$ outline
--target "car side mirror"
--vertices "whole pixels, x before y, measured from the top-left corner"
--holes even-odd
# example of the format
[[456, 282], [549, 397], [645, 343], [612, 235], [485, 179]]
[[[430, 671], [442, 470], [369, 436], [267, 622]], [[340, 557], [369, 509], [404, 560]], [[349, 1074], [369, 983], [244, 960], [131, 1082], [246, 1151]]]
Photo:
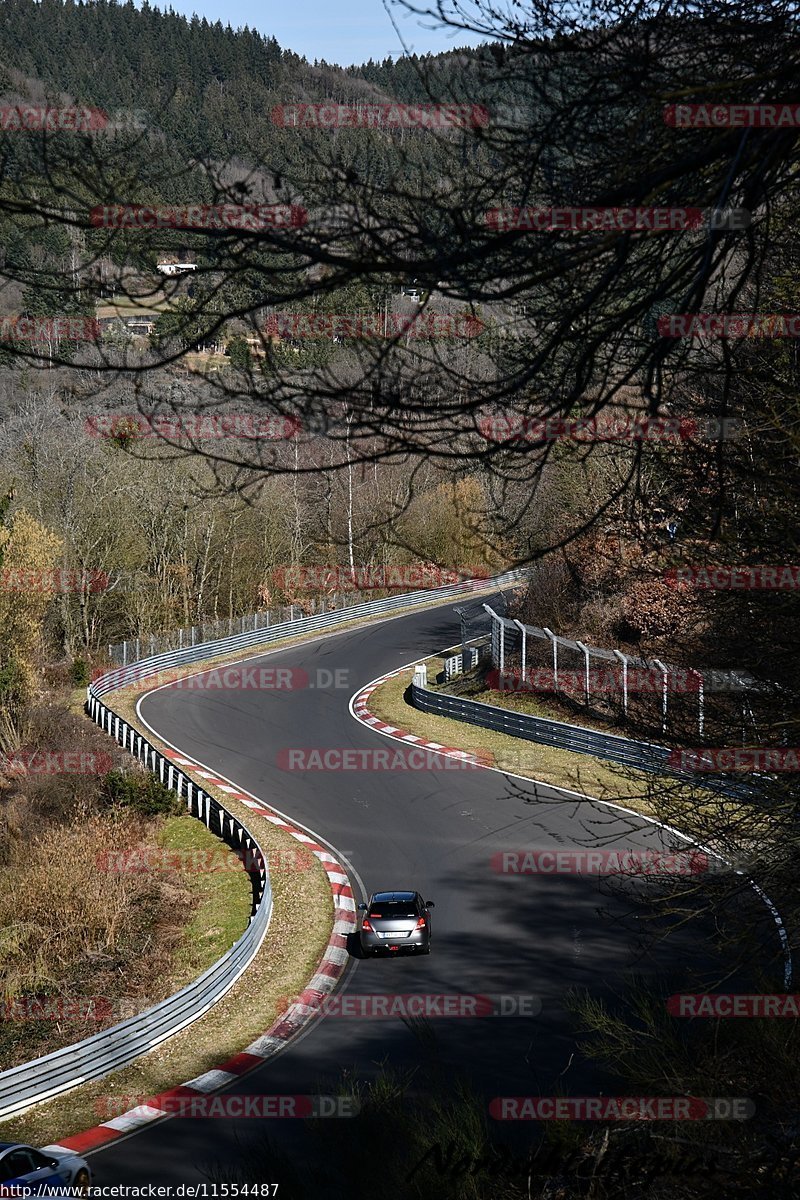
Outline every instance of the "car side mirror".
[[358, 912], [359, 911], [366, 911], [367, 909], [367, 904], [365, 903], [359, 903], [357, 907]]
[[432, 901], [429, 900], [425, 901], [425, 907], [427, 908], [431, 908], [435, 907], [435, 903]]

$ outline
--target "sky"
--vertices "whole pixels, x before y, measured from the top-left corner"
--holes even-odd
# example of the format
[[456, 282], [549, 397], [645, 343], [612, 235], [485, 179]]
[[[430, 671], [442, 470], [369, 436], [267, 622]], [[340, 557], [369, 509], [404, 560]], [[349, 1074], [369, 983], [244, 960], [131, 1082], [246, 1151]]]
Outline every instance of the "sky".
[[[218, 20], [235, 28], [247, 25], [267, 36], [274, 36], [282, 47], [303, 55], [311, 62], [322, 59], [341, 66], [357, 65], [371, 59], [381, 62], [386, 56], [399, 57], [403, 52], [402, 43], [381, 0], [284, 0], [278, 3], [261, 0], [157, 0], [151, 0], [152, 7], [172, 10], [190, 17], [195, 13], [211, 22]], [[480, 40], [473, 35], [445, 29], [434, 29], [434, 20], [410, 14], [400, 5], [394, 4], [391, 10], [403, 39], [410, 50], [417, 53], [440, 52], [457, 46], [474, 45]]]

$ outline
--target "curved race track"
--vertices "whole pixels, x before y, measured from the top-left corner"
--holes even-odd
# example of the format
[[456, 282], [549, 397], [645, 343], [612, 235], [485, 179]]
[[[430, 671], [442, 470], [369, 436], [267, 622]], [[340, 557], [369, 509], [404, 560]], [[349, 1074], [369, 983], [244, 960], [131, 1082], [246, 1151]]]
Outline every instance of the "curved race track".
[[[282, 770], [276, 763], [280, 750], [292, 747], [373, 748], [391, 743], [354, 720], [347, 708], [351, 695], [377, 676], [448, 646], [457, 638], [457, 619], [450, 604], [247, 659], [306, 669], [313, 682], [317, 669], [346, 671], [346, 688], [231, 692], [161, 688], [142, 699], [140, 714], [164, 740], [304, 825], [337, 848], [354, 868], [353, 888], [415, 888], [434, 900], [434, 953], [417, 959], [353, 960], [343, 986], [354, 992], [535, 994], [542, 1000], [539, 1016], [440, 1020], [433, 1022], [442, 1063], [465, 1070], [484, 1095], [552, 1094], [555, 1087], [580, 1096], [615, 1090], [613, 1080], [595, 1064], [577, 1055], [565, 1003], [568, 988], [585, 986], [598, 996], [621, 990], [631, 971], [669, 973], [671, 991], [681, 990], [687, 969], [709, 951], [702, 939], [670, 938], [641, 959], [635, 918], [596, 876], [503, 876], [492, 871], [490, 858], [503, 849], [593, 846], [598, 834], [606, 847], [663, 846], [660, 830], [629, 817], [490, 770], [302, 772]], [[311, 1093], [349, 1066], [357, 1076], [371, 1076], [382, 1059], [399, 1066], [414, 1066], [427, 1051], [402, 1020], [328, 1019], [318, 1022], [277, 1057], [230, 1089], [248, 1094]], [[91, 1156], [97, 1184], [143, 1183], [174, 1184], [204, 1180], [237, 1167], [243, 1144], [258, 1134], [257, 1121], [168, 1119]], [[293, 1151], [304, 1136], [294, 1121], [272, 1121], [269, 1133]], [[481, 627], [483, 597], [466, 602], [473, 633]], [[775, 940], [774, 928], [765, 916], [765, 938]]]

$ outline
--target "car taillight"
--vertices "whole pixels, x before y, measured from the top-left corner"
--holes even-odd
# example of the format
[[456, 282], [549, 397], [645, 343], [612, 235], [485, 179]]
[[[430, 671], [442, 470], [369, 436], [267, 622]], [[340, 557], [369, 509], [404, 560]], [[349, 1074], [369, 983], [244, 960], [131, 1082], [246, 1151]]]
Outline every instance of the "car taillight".
[[373, 928], [367, 918], [364, 918], [362, 922], [362, 931], [367, 931], [374, 932]]
[[426, 927], [426, 919], [423, 917], [419, 917], [416, 926], [417, 929], [424, 928]]

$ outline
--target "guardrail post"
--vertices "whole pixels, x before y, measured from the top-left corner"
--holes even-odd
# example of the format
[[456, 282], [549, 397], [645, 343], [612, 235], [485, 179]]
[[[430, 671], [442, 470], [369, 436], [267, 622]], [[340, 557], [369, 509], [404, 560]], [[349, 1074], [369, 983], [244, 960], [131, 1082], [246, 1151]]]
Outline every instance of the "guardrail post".
[[[503, 624], [501, 618], [489, 605], [484, 603], [482, 607], [489, 614], [492, 619], [491, 642], [492, 649], [491, 656], [492, 666], [496, 665], [496, 658], [501, 672], [503, 668], [504, 647], [503, 642]], [[498, 631], [498, 652], [495, 656], [495, 632]]]
[[543, 631], [547, 637], [551, 640], [553, 651], [553, 664], [554, 686], [554, 690], [558, 692], [558, 651], [557, 636], [549, 629], [543, 626]]
[[669, 668], [658, 659], [652, 659], [655, 664], [662, 673], [662, 732], [666, 731], [667, 717], [668, 693], [668, 678]]
[[525, 625], [515, 618], [514, 623], [520, 630], [522, 635], [521, 656], [521, 666], [522, 684], [524, 685], [526, 681], [526, 639], [527, 633]]
[[585, 682], [584, 686], [585, 694], [585, 701], [587, 708], [590, 706], [590, 649], [583, 643], [576, 639], [576, 645], [583, 651], [585, 658]]
[[612, 653], [622, 662], [623, 694], [623, 707], [624, 715], [627, 719], [628, 709], [628, 657], [622, 652], [616, 649]]
[[423, 688], [427, 688], [427, 666], [424, 662], [415, 664], [413, 680], [413, 686]]

